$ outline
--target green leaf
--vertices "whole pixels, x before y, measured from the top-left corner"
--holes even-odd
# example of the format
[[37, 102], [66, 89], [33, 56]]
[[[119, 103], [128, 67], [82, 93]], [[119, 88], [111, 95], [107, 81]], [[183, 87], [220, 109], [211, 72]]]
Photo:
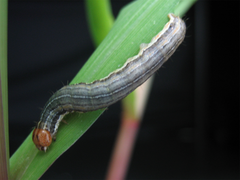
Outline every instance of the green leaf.
[[4, 0], [1, 0], [0, 3], [0, 179], [6, 179], [8, 178], [9, 168], [9, 148], [8, 117], [8, 93], [7, 64], [7, 23], [8, 17], [7, 19], [8, 9], [8, 1]]
[[[163, 27], [169, 20], [167, 16], [170, 13], [174, 13], [176, 8], [180, 5], [180, 0], [148, 0], [150, 1], [142, 0], [138, 0], [125, 7], [120, 13], [116, 20], [112, 29], [104, 40], [92, 55], [84, 66], [71, 83], [72, 84], [81, 82], [85, 82], [89, 83], [99, 79], [105, 77], [110, 73], [119, 68], [121, 68], [128, 58], [138, 54], [140, 43], [149, 43], [156, 34], [161, 31]], [[58, 157], [79, 139], [101, 114], [105, 110], [99, 110], [94, 112], [82, 113], [74, 113], [64, 118], [68, 123], [68, 125], [62, 123], [59, 128], [56, 142], [53, 142], [49, 149], [46, 153], [38, 151], [31, 140], [31, 133], [18, 150], [15, 152], [10, 161], [11, 179], [38, 179]]]

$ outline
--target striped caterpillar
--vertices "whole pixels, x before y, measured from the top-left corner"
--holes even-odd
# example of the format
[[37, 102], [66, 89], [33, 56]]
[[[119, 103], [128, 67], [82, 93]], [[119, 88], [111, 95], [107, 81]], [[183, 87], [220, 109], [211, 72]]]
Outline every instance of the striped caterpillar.
[[128, 59], [122, 67], [111, 73], [106, 77], [91, 83], [82, 83], [65, 86], [59, 90], [49, 99], [44, 108], [41, 115], [40, 120], [33, 132], [33, 141], [38, 149], [46, 152], [52, 141], [52, 139], [56, 139], [56, 134], [60, 123], [66, 114], [73, 112], [87, 112], [105, 108], [124, 98], [125, 97], [143, 83], [157, 71], [169, 58], [175, 51], [182, 42], [185, 36], [186, 28], [184, 21], [173, 14], [167, 14], [170, 20], [158, 34], [153, 38], [149, 44], [141, 44], [138, 55]]

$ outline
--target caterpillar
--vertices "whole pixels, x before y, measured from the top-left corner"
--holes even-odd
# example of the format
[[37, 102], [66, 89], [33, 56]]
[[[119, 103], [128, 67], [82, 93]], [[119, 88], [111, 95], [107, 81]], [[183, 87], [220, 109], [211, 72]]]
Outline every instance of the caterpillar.
[[171, 13], [168, 16], [170, 20], [158, 34], [153, 38], [149, 44], [141, 44], [139, 53], [135, 56], [128, 59], [124, 65], [120, 68], [111, 73], [106, 77], [91, 83], [81, 83], [65, 86], [52, 95], [46, 104], [42, 112], [39, 122], [33, 132], [32, 138], [34, 143], [39, 150], [46, 152], [47, 148], [51, 145], [53, 138], [55, 141], [57, 131], [60, 123], [66, 114], [74, 112], [87, 112], [105, 108], [113, 104], [122, 99], [142, 84], [158, 70], [169, 58], [175, 51], [185, 38], [186, 26], [183, 20]]

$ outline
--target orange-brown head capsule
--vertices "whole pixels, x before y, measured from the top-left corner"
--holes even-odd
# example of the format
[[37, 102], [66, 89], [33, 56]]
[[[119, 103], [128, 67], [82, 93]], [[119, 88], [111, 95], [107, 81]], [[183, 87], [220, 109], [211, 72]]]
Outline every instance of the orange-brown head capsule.
[[52, 137], [49, 131], [47, 130], [36, 128], [35, 128], [33, 132], [33, 134], [32, 138], [34, 143], [39, 150], [44, 151], [46, 152], [47, 148], [51, 145], [52, 141]]

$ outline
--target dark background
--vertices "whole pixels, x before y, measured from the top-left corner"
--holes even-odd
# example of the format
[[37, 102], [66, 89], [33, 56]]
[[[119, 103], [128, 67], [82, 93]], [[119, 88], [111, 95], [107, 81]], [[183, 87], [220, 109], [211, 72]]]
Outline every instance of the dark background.
[[[147, 107], [137, 139], [126, 179], [239, 179], [239, 1], [198, 1], [188, 12], [185, 17], [188, 29], [184, 42], [170, 60], [156, 74]], [[9, 6], [8, 47], [9, 97], [10, 141], [11, 156], [31, 131], [33, 126], [39, 119], [41, 111], [39, 108], [44, 106], [50, 95], [50, 91], [56, 91], [71, 80], [90, 56], [94, 49], [88, 29], [83, 1], [56, 1], [52, 2], [10, 1]], [[50, 167], [41, 179], [104, 179], [110, 157], [120, 122], [121, 104], [117, 103], [110, 107], [82, 137]], [[113, 11], [115, 18], [121, 9], [129, 1], [112, 1]]]

